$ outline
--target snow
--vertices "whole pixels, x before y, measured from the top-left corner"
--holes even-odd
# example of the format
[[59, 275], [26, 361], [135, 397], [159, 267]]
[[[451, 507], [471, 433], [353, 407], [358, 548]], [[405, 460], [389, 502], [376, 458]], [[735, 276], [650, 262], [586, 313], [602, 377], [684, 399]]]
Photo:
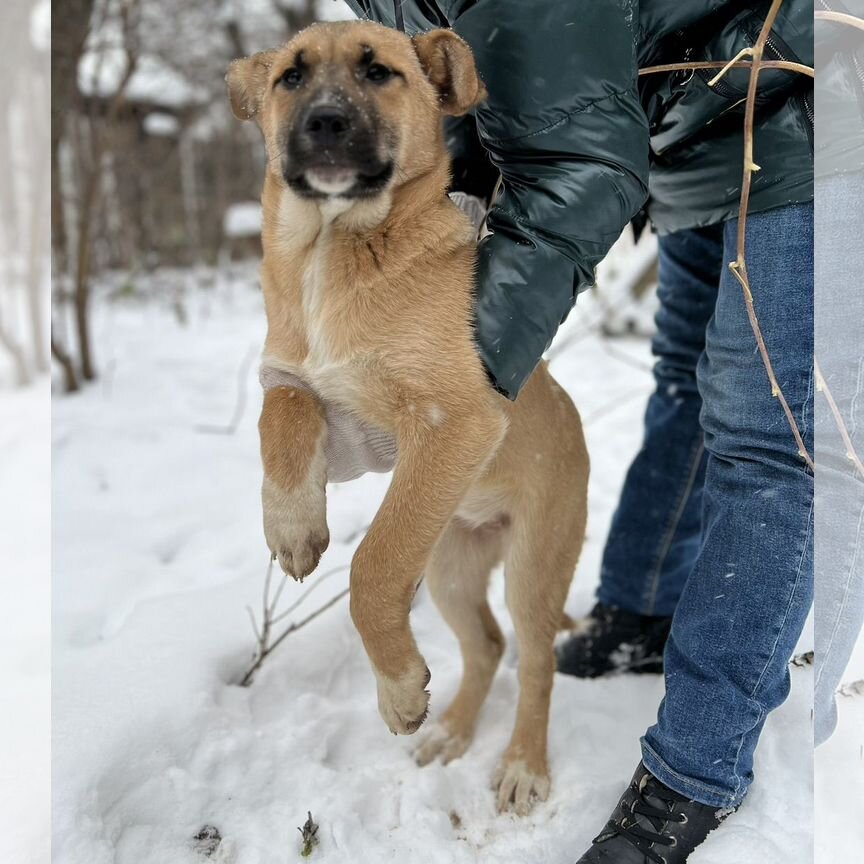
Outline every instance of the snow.
[[[307, 6], [306, 0], [232, 0], [222, 7], [221, 17], [231, 20], [239, 18], [252, 27], [270, 24], [275, 30], [281, 22], [275, 7], [303, 12]], [[347, 5], [341, 0], [317, 0], [315, 6], [316, 20], [321, 21], [352, 19], [356, 17]]]
[[175, 137], [179, 134], [180, 128], [180, 124], [177, 118], [170, 114], [163, 112], [151, 112], [144, 118], [143, 125], [145, 132], [151, 136], [160, 137]]
[[[170, 66], [161, 59], [152, 55], [144, 55], [139, 58], [137, 66], [126, 86], [125, 101], [160, 105], [177, 110], [202, 103], [205, 95], [199, 93], [180, 71]], [[108, 45], [89, 49], [81, 57], [78, 68], [78, 80], [81, 91], [87, 96], [109, 98], [116, 94], [127, 68], [127, 56], [125, 50]]]
[[[54, 399], [54, 864], [281, 864], [299, 860], [300, 827], [311, 810], [321, 839], [310, 860], [325, 864], [423, 861], [427, 864], [573, 864], [606, 819], [639, 760], [638, 738], [653, 720], [663, 690], [657, 677], [579, 681], [558, 676], [553, 698], [549, 743], [554, 785], [550, 799], [525, 819], [496, 814], [488, 780], [510, 734], [517, 693], [515, 646], [499, 573], [492, 585], [492, 603], [509, 643], [471, 750], [448, 766], [416, 767], [411, 755], [420, 738], [393, 738], [378, 716], [374, 680], [344, 601], [286, 640], [247, 690], [234, 685], [252, 658], [253, 638], [244, 606], [259, 607], [267, 556], [260, 525], [260, 475], [256, 423], [260, 400], [255, 361], [266, 324], [255, 271], [241, 267], [221, 274], [160, 271], [121, 295], [102, 285], [93, 311], [102, 380], [79, 396]], [[592, 463], [588, 538], [567, 608], [582, 615], [592, 602], [603, 541], [629, 459], [638, 447], [644, 401], [651, 389], [647, 340], [617, 339], [614, 354], [595, 331], [602, 309], [584, 297], [559, 336], [552, 369], [583, 411]], [[795, 668], [789, 702], [769, 718], [757, 761], [757, 781], [745, 806], [691, 859], [694, 864], [804, 864], [811, 860], [811, 670]], [[330, 548], [306, 586], [286, 586], [283, 607], [319, 583], [297, 614], [300, 618], [347, 586], [347, 565], [388, 484], [388, 476], [374, 475], [329, 489]], [[411, 620], [432, 674], [432, 721], [456, 689], [461, 666], [456, 642], [422, 588]], [[833, 768], [847, 765], [861, 744], [862, 705], [843, 700], [840, 731], [826, 752]], [[209, 860], [193, 849], [193, 837], [210, 824], [225, 838]], [[248, 394], [234, 434], [217, 434], [234, 415], [240, 381]], [[847, 769], [842, 791], [849, 795], [857, 782]]]
[[48, 380], [43, 380], [25, 391], [0, 390], [0, 559], [3, 563], [3, 575], [0, 579], [0, 649], [4, 680], [0, 695], [0, 861], [21, 864], [47, 864], [49, 849], [49, 812], [51, 691], [50, 686], [50, 474], [49, 445], [50, 410]]
[[323, 21], [352, 20], [357, 17], [350, 8], [341, 0], [318, 0], [316, 7], [316, 20]]
[[248, 202], [242, 202], [231, 205], [226, 209], [223, 221], [223, 230], [226, 237], [235, 238], [255, 237], [260, 236], [262, 220], [261, 205], [253, 200]]

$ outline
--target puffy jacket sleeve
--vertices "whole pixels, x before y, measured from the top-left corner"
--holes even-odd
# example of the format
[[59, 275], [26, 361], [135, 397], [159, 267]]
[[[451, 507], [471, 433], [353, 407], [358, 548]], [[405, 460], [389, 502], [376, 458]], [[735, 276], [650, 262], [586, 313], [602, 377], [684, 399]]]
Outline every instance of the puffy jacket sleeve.
[[[460, 0], [438, 3], [455, 31], [470, 44], [490, 96], [475, 112], [481, 141], [503, 177], [503, 191], [489, 217], [492, 234], [482, 242], [479, 252], [476, 306], [476, 336], [480, 354], [498, 391], [515, 399], [572, 307], [578, 292], [594, 284], [594, 269], [647, 197], [648, 125], [637, 94], [636, 43], [639, 13], [635, 0]], [[406, 27], [423, 26], [420, 14], [431, 4], [405, 1]], [[362, 3], [362, 12], [391, 24], [387, 2]], [[427, 26], [439, 23], [426, 13]]]
[[571, 309], [579, 292], [594, 284], [594, 269], [647, 198], [648, 124], [638, 98], [635, 42], [638, 23], [636, 4], [625, 0], [534, 0], [478, 0], [454, 21], [454, 29], [471, 45], [490, 97], [476, 113], [481, 139], [504, 178], [503, 193], [489, 216], [493, 233], [480, 244], [477, 290], [477, 338], [481, 356], [498, 390], [515, 399]]

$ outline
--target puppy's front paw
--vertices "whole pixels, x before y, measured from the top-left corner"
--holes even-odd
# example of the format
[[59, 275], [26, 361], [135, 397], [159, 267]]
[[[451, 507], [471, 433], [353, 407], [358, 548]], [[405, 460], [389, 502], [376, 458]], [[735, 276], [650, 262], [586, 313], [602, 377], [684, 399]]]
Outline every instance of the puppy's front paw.
[[381, 675], [377, 676], [379, 712], [392, 733], [408, 735], [417, 731], [427, 718], [430, 695], [426, 688], [431, 678], [431, 674], [422, 659], [412, 670], [397, 680], [391, 679]]
[[329, 544], [329, 532], [326, 521], [326, 499], [324, 489], [310, 483], [293, 490], [282, 490], [265, 477], [262, 489], [262, 497], [265, 539], [272, 554], [277, 558], [283, 571], [294, 578], [301, 581], [316, 568], [321, 557]]

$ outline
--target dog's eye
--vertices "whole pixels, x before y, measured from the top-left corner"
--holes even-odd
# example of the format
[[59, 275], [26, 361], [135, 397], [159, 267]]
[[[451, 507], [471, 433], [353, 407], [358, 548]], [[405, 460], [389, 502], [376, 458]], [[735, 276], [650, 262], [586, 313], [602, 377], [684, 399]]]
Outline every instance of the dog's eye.
[[368, 68], [366, 74], [367, 79], [375, 83], [382, 83], [388, 80], [392, 77], [393, 73], [389, 68], [381, 64], [373, 63]]
[[293, 89], [300, 86], [303, 80], [303, 74], [298, 68], [293, 67], [286, 70], [281, 77], [281, 82], [288, 88]]

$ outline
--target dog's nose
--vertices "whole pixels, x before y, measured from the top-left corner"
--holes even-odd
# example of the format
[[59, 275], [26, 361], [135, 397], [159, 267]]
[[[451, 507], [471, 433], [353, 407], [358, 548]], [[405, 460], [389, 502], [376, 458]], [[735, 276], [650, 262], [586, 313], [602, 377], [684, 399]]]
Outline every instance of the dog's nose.
[[350, 118], [344, 110], [334, 105], [320, 105], [313, 108], [307, 116], [304, 129], [307, 134], [316, 145], [325, 148], [331, 147], [341, 142], [352, 128]]

